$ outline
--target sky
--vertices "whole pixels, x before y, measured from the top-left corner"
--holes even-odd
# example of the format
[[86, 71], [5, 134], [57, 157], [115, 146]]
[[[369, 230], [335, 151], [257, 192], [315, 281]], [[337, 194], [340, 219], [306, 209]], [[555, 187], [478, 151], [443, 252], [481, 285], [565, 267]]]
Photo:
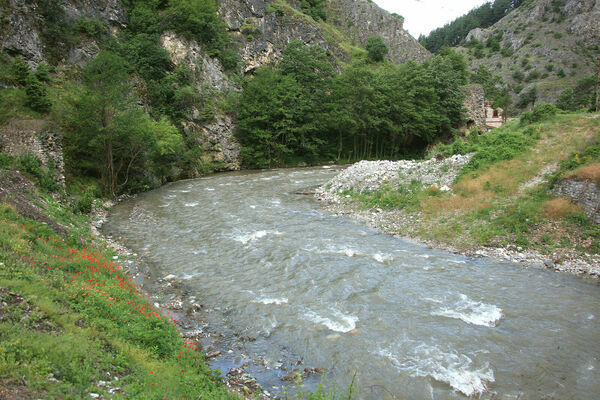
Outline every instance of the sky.
[[465, 14], [472, 9], [489, 1], [490, 0], [373, 0], [378, 5], [391, 13], [397, 13], [405, 18], [404, 26], [414, 38], [418, 38], [421, 33], [427, 35], [433, 29], [440, 27], [456, 18]]

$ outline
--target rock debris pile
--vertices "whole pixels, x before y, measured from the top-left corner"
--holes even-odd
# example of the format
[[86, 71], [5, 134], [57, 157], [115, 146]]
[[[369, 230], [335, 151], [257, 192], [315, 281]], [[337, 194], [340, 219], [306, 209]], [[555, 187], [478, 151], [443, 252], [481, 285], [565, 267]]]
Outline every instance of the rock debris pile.
[[448, 191], [460, 171], [469, 161], [472, 155], [455, 155], [448, 158], [439, 160], [435, 158], [424, 161], [403, 160], [397, 161], [360, 161], [342, 171], [329, 182], [317, 190], [317, 196], [323, 200], [334, 201], [339, 193], [348, 190], [359, 192], [372, 191], [386, 185], [394, 187], [404, 184], [409, 184], [413, 181], [417, 181], [426, 186], [437, 186], [440, 190]]

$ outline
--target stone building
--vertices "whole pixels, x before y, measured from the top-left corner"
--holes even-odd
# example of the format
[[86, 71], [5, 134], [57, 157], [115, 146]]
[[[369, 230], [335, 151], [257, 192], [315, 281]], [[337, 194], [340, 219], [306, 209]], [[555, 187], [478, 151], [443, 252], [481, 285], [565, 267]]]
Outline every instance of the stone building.
[[463, 107], [466, 111], [465, 115], [466, 123], [466, 129], [470, 129], [474, 127], [477, 127], [480, 133], [486, 132], [488, 129], [486, 123], [486, 111], [484, 106], [485, 98], [485, 93], [481, 84], [472, 84], [462, 87], [461, 89], [465, 95], [465, 98], [463, 102]]
[[485, 104], [485, 121], [487, 130], [501, 127], [504, 123], [504, 118], [503, 114], [504, 110], [501, 108], [493, 108], [491, 102], [487, 101]]

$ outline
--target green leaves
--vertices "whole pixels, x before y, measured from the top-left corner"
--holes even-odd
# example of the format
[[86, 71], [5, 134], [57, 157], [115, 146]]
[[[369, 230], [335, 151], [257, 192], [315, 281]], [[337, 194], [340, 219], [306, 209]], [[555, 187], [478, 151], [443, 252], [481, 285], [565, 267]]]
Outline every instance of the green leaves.
[[314, 162], [321, 160], [343, 159], [396, 158], [422, 149], [439, 135], [448, 133], [461, 122], [463, 93], [458, 88], [466, 82], [466, 64], [461, 56], [448, 50], [425, 65], [409, 63], [399, 67], [391, 64], [377, 65], [359, 60], [349, 66], [339, 75], [335, 75], [331, 62], [321, 48], [307, 46], [299, 42], [292, 42], [282, 53], [282, 58], [278, 65], [260, 68], [247, 84], [241, 96], [238, 119], [238, 137], [242, 145], [242, 157], [247, 166], [260, 168], [293, 164], [299, 161]]
[[383, 61], [385, 56], [388, 52], [388, 48], [383, 41], [383, 39], [379, 36], [368, 37], [365, 47], [368, 53], [369, 59], [375, 62], [379, 62]]

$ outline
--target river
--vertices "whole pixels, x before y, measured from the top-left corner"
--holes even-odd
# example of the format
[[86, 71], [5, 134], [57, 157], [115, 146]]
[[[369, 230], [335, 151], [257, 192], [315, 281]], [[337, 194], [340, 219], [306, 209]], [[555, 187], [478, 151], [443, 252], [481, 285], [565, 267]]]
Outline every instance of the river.
[[[428, 248], [379, 233], [348, 218], [327, 214], [312, 197], [295, 194], [327, 182], [336, 172], [335, 168], [310, 168], [215, 174], [204, 178], [173, 183], [120, 204], [112, 210], [104, 231], [121, 240], [147, 260], [146, 278], [153, 280], [172, 274], [182, 282], [173, 289], [156, 286], [151, 292], [154, 300], [162, 304], [177, 296], [202, 304], [206, 331], [205, 348], [224, 351], [211, 365], [224, 371], [248, 362], [248, 370], [271, 392], [281, 393], [282, 385], [294, 385], [279, 379], [303, 368], [324, 368], [326, 382], [334, 382], [343, 390], [354, 379], [355, 399], [459, 399], [471, 395], [499, 399], [596, 399], [600, 392], [600, 290], [595, 282], [568, 275], [484, 258], [474, 259]], [[312, 375], [305, 382], [311, 389], [320, 378]]]

